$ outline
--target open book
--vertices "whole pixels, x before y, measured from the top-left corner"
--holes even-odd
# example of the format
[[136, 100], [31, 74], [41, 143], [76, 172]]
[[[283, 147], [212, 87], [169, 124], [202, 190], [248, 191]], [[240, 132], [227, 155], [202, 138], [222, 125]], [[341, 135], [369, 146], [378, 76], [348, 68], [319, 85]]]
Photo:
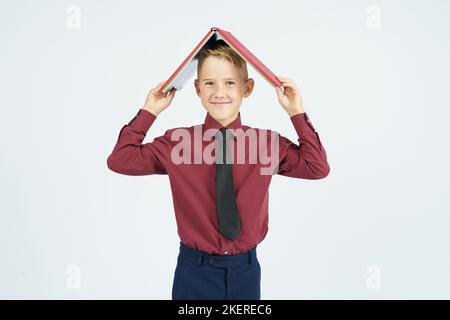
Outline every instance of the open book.
[[248, 63], [252, 65], [256, 70], [274, 86], [281, 86], [281, 83], [274, 73], [272, 72], [255, 56], [241, 43], [229, 32], [213, 26], [211, 29], [171, 76], [163, 85], [160, 90], [160, 92], [166, 93], [175, 87], [179, 91], [189, 79], [193, 76], [197, 69], [197, 59], [194, 59], [199, 51], [206, 45], [217, 40], [221, 39], [224, 41], [234, 50]]

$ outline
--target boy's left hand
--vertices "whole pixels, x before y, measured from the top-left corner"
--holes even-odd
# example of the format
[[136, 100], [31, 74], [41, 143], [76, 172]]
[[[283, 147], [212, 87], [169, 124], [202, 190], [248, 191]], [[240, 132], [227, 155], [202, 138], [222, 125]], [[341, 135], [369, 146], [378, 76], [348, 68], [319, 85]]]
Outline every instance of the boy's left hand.
[[282, 87], [284, 88], [284, 93], [281, 87], [275, 87], [276, 91], [278, 95], [278, 100], [281, 105], [290, 117], [296, 114], [305, 112], [303, 106], [302, 98], [299, 90], [295, 84], [292, 80], [281, 76], [277, 76], [282, 83]]

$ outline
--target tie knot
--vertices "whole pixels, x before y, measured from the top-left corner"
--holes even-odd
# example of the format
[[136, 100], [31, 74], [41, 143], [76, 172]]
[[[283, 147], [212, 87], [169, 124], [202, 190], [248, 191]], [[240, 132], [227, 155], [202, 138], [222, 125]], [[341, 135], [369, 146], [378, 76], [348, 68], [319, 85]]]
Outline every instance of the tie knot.
[[220, 131], [222, 139], [226, 140], [224, 141], [229, 141], [233, 136], [233, 135], [228, 128], [224, 127], [222, 128], [217, 132], [219, 133]]

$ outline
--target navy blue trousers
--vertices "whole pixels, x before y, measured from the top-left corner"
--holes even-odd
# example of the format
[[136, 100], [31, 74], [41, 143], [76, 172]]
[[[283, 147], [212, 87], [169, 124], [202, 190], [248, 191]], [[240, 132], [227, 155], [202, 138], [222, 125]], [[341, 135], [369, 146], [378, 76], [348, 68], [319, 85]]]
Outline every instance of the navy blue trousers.
[[235, 255], [212, 255], [202, 251], [190, 248], [180, 241], [180, 250], [174, 275], [172, 291], [172, 300], [260, 300], [261, 268], [256, 253], [256, 246], [247, 252]]

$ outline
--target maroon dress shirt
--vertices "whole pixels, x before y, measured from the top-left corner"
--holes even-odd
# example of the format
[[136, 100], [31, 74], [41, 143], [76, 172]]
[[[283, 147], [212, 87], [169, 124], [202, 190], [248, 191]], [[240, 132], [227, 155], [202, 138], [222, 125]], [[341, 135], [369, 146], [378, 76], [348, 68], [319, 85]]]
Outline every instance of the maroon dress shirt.
[[[194, 132], [203, 134], [209, 129], [219, 130], [223, 126], [207, 113], [204, 123], [195, 126], [169, 129], [161, 136], [157, 137], [150, 143], [141, 143], [157, 116], [141, 108], [134, 118], [120, 130], [117, 142], [107, 161], [108, 168], [117, 173], [134, 176], [161, 174], [168, 175], [172, 192], [174, 209], [180, 240], [187, 246], [213, 254], [232, 255], [245, 252], [257, 245], [265, 238], [268, 230], [268, 215], [269, 185], [274, 174], [303, 179], [321, 179], [327, 176], [330, 170], [325, 151], [318, 134], [305, 112], [289, 117], [298, 135], [298, 145], [272, 130], [267, 130], [266, 139], [261, 139], [259, 134], [266, 130], [248, 127], [242, 124], [240, 115], [226, 127], [242, 134], [249, 133], [245, 147], [245, 162], [238, 163], [238, 143], [234, 143], [233, 174], [237, 205], [241, 221], [242, 230], [234, 242], [221, 235], [218, 228], [216, 211], [215, 164], [199, 159], [195, 160], [195, 154], [201, 156], [212, 140], [194, 139]], [[266, 154], [270, 155], [276, 140], [278, 147], [278, 163], [272, 171], [267, 161], [250, 161], [251, 140], [262, 149], [266, 148]], [[179, 129], [192, 137], [190, 154], [183, 154], [190, 149], [179, 151], [181, 138], [172, 136]], [[183, 162], [173, 160], [173, 148], [177, 148], [177, 153], [192, 160]], [[271, 174], [262, 174], [262, 168], [266, 168]], [[250, 134], [249, 130], [256, 134], [256, 138]], [[274, 134], [278, 135], [278, 140], [274, 139]], [[239, 139], [237, 133], [233, 140]], [[258, 145], [262, 140], [264, 145]]]

